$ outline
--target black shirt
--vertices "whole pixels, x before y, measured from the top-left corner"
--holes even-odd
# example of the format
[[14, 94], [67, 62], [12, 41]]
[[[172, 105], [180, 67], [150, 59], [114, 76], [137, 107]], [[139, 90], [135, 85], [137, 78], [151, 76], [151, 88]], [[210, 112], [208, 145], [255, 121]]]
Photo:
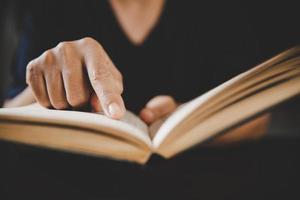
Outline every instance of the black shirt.
[[[255, 37], [247, 20], [247, 15], [243, 8], [227, 1], [215, 3], [211, 1], [173, 0], [167, 1], [159, 21], [144, 42], [138, 46], [131, 43], [123, 32], [114, 15], [108, 1], [99, 0], [65, 1], [52, 1], [35, 2], [34, 6], [29, 6], [28, 14], [24, 19], [24, 24], [18, 48], [13, 65], [14, 80], [9, 94], [11, 98], [26, 87], [25, 80], [25, 69], [28, 62], [41, 54], [46, 50], [55, 46], [60, 42], [80, 39], [89, 36], [100, 42], [124, 77], [124, 91], [123, 95], [127, 109], [138, 112], [151, 97], [161, 94], [172, 95], [177, 101], [184, 102], [205, 92], [251, 67], [258, 62], [258, 51]], [[125, 163], [120, 163], [105, 159], [95, 159], [91, 157], [70, 155], [59, 152], [41, 150], [33, 151], [19, 151], [16, 171], [11, 174], [18, 181], [13, 181], [22, 191], [39, 196], [54, 194], [91, 197], [102, 196], [115, 196], [133, 194], [137, 197], [153, 196], [157, 193], [167, 192], [175, 195], [182, 193], [185, 197], [193, 193], [205, 198], [220, 194], [221, 196], [232, 187], [227, 181], [235, 177], [241, 177], [242, 184], [252, 176], [245, 178], [249, 170], [245, 174], [239, 164], [251, 166], [252, 162], [246, 162], [249, 156], [240, 156], [242, 161], [227, 165], [232, 159], [221, 154], [218, 158], [201, 151], [192, 151], [184, 156], [179, 156], [161, 165], [151, 166], [152, 162], [146, 166], [141, 167]], [[215, 184], [220, 183], [216, 193], [211, 193], [211, 188], [215, 188]], [[210, 190], [202, 189], [205, 185]]]
[[158, 22], [141, 45], [134, 45], [126, 36], [113, 13], [108, 1], [90, 0], [92, 1], [78, 1], [70, 3], [69, 1], [55, 1], [43, 2], [30, 8], [28, 14], [24, 19], [24, 25], [15, 61], [13, 65], [14, 81], [11, 88], [9, 96], [12, 97], [26, 87], [25, 80], [25, 69], [28, 62], [41, 54], [46, 50], [55, 46], [60, 42], [80, 39], [89, 36], [99, 41], [123, 75], [124, 81], [124, 91], [123, 96], [127, 108], [135, 112], [139, 111], [151, 97], [162, 94], [171, 95], [178, 101], [184, 102], [203, 93], [252, 66], [257, 62], [257, 47], [255, 37], [247, 20], [247, 16], [242, 8], [236, 4], [222, 3], [217, 4], [204, 1], [183, 1], [177, 0], [167, 1]]

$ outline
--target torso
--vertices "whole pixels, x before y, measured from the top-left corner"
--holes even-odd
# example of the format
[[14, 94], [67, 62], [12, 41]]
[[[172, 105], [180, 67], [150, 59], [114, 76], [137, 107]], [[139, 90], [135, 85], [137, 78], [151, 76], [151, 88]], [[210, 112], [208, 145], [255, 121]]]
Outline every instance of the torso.
[[[170, 95], [180, 102], [185, 102], [199, 95], [216, 86], [234, 75], [243, 71], [255, 62], [254, 57], [255, 48], [251, 33], [247, 32], [244, 26], [245, 22], [241, 17], [237, 18], [232, 10], [228, 14], [223, 6], [216, 7], [206, 2], [173, 0], [165, 2], [161, 11], [156, 13], [146, 28], [142, 37], [126, 33], [125, 29], [132, 31], [132, 29], [121, 25], [120, 21], [108, 1], [80, 1], [70, 9], [68, 1], [59, 1], [61, 7], [57, 10], [57, 4], [51, 0], [44, 11], [39, 13], [34, 22], [35, 31], [32, 39], [35, 44], [28, 56], [18, 62], [25, 63], [45, 50], [54, 46], [60, 41], [69, 40], [74, 40], [88, 36], [93, 37], [101, 43], [124, 77], [124, 92], [123, 96], [128, 109], [138, 112], [151, 97], [162, 94]], [[224, 18], [216, 18], [214, 12], [224, 12]], [[64, 15], [66, 9], [70, 10], [69, 15]], [[52, 16], [46, 19], [42, 16]], [[25, 67], [23, 63], [24, 72]]]
[[113, 12], [118, 22], [124, 33], [133, 44], [138, 46], [142, 44], [155, 26], [158, 22], [162, 13], [165, 4], [165, 0], [135, 0], [119, 1], [121, 0], [109, 0]]

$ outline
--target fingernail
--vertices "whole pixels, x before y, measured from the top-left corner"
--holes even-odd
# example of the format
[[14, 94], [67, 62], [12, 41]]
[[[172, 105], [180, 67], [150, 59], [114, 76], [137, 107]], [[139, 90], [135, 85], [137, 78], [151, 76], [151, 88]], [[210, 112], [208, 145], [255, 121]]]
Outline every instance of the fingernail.
[[108, 107], [108, 110], [110, 117], [114, 117], [112, 118], [118, 117], [121, 113], [122, 111], [120, 107], [117, 103], [113, 102], [115, 103], [111, 103]]

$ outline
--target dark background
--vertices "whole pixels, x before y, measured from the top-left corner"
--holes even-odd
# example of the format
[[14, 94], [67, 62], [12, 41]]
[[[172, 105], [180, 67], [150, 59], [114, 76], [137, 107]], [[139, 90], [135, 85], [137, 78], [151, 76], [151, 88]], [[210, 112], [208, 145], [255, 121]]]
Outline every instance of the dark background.
[[[247, 13], [250, 22], [255, 31], [256, 36], [258, 40], [261, 54], [260, 59], [262, 61], [286, 49], [294, 46], [300, 42], [300, 32], [299, 21], [300, 15], [298, 9], [297, 3], [292, 1], [277, 2], [259, 1], [261, 2], [251, 1], [239, 2]], [[2, 91], [9, 81], [9, 77], [7, 73], [14, 51], [18, 41], [18, 38], [24, 14], [33, 10], [38, 10], [42, 3], [34, 0], [25, 0], [21, 1], [13, 0], [0, 0], [0, 40], [1, 44], [0, 49], [0, 66], [1, 82], [0, 91]], [[214, 2], [218, 7], [218, 1]]]
[[[274, 109], [275, 115], [275, 126], [271, 129], [272, 135], [257, 143], [249, 143], [227, 148], [209, 148], [197, 147], [167, 162], [159, 158], [153, 158], [148, 165], [143, 167], [130, 164], [99, 159], [89, 158], [44, 150], [40, 150], [40, 166], [53, 165], [53, 174], [74, 181], [74, 186], [66, 187], [63, 182], [47, 181], [51, 180], [52, 174], [46, 174], [38, 170], [39, 166], [32, 166], [31, 160], [26, 160], [21, 168], [11, 168], [11, 164], [16, 162], [17, 156], [13, 145], [2, 142], [0, 144], [0, 199], [6, 199], [5, 194], [13, 199], [28, 198], [34, 199], [73, 198], [83, 199], [87, 197], [80, 192], [84, 188], [76, 188], [76, 180], [85, 180], [89, 188], [84, 190], [91, 199], [101, 196], [110, 199], [121, 199], [121, 197], [151, 199], [160, 197], [182, 199], [187, 197], [217, 199], [267, 199], [273, 197], [287, 198], [296, 196], [300, 181], [300, 142], [299, 137], [300, 133], [300, 97], [296, 98]], [[290, 1], [278, 2], [267, 2], [243, 1], [243, 5], [247, 11], [249, 18], [259, 42], [261, 53], [260, 59], [263, 60], [299, 43], [300, 33], [300, 12], [296, 4]], [[2, 1], [0, 3], [0, 99], [3, 100], [3, 93], [9, 82], [9, 68], [17, 43], [23, 15], [31, 9], [34, 5], [33, 1], [26, 0], [22, 1]], [[85, 177], [94, 176], [89, 171], [89, 166], [103, 166], [97, 176], [100, 182], [92, 183]], [[42, 159], [44, 153], [50, 155], [51, 159]], [[34, 172], [39, 175], [34, 177], [29, 174]], [[70, 168], [74, 159], [75, 168]], [[78, 158], [82, 164], [78, 166]], [[34, 195], [29, 191], [35, 191]]]

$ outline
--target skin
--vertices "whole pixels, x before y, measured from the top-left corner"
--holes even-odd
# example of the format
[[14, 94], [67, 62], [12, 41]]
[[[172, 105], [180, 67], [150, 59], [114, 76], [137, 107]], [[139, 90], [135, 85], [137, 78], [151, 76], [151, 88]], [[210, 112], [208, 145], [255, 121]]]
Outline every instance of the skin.
[[[35, 101], [45, 107], [52, 107], [56, 109], [65, 109], [71, 107], [77, 108], [90, 103], [95, 111], [102, 111], [109, 117], [115, 119], [121, 119], [126, 110], [122, 97], [123, 87], [122, 75], [107, 54], [101, 44], [92, 38], [87, 37], [75, 41], [61, 42], [55, 47], [46, 51], [42, 55], [28, 63], [26, 75], [27, 88], [15, 98], [6, 102], [4, 107], [14, 107], [29, 104]], [[164, 5], [164, 0], [111, 0], [110, 3], [115, 14], [124, 32], [133, 44], [138, 45], [142, 43], [147, 37], [158, 20]], [[225, 144], [250, 139], [256, 139], [262, 137], [266, 131], [268, 123], [270, 119], [270, 113], [257, 118], [250, 122], [235, 129], [213, 141], [213, 144]], [[178, 105], [171, 96], [164, 95], [153, 97], [140, 112], [140, 116], [147, 124], [151, 124], [158, 119], [174, 111]]]
[[31, 61], [27, 67], [26, 80], [34, 95], [38, 103], [46, 107], [52, 106], [56, 109], [65, 109], [71, 106], [76, 108], [84, 105], [89, 102], [90, 96], [94, 91], [97, 96], [105, 114], [110, 117], [115, 119], [119, 119], [125, 114], [125, 107], [121, 96], [123, 89], [122, 76], [113, 63], [103, 48], [98, 42], [91, 38], [85, 38], [70, 42], [61, 42], [54, 48], [46, 51], [39, 57]]

